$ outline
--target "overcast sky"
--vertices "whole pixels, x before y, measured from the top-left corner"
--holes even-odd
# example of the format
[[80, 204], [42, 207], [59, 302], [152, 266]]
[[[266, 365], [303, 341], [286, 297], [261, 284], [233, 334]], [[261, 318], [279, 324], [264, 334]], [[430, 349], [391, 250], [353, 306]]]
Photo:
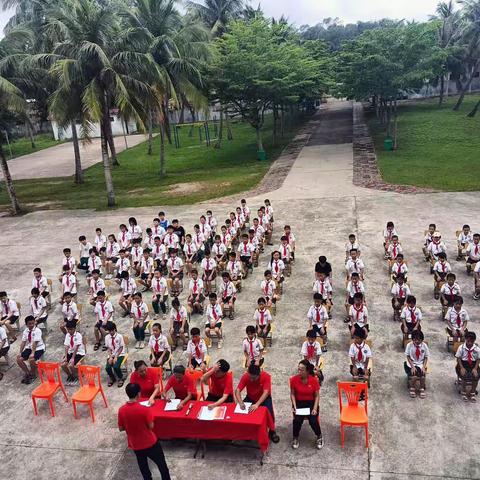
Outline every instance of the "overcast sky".
[[[283, 14], [299, 26], [305, 24], [313, 25], [328, 17], [338, 17], [346, 23], [361, 20], [379, 19], [387, 17], [398, 19], [409, 19], [425, 20], [429, 15], [434, 13], [438, 0], [403, 0], [399, 1], [391, 0], [252, 0], [251, 4], [255, 6], [260, 2], [265, 12], [269, 16], [279, 17]], [[0, 13], [0, 29], [2, 30], [13, 11], [1, 12]]]

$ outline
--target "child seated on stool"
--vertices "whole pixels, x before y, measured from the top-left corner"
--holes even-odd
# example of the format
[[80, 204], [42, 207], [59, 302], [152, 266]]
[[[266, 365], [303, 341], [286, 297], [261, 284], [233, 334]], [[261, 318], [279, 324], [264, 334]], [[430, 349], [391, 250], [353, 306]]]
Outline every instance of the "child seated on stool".
[[447, 260], [447, 255], [443, 252], [438, 253], [438, 259], [435, 263], [433, 269], [435, 285], [434, 290], [434, 297], [437, 301], [440, 296], [441, 287], [442, 287], [446, 280], [446, 275], [451, 272], [451, 267]]
[[319, 293], [322, 297], [330, 318], [330, 312], [333, 304], [332, 300], [333, 294], [333, 290], [331, 285], [328, 279], [324, 273], [318, 273], [318, 279], [314, 282], [313, 291], [315, 293]]
[[266, 340], [268, 336], [271, 329], [271, 325], [272, 319], [271, 312], [267, 309], [266, 301], [263, 297], [259, 297], [257, 301], [258, 308], [255, 311], [253, 318], [255, 322], [257, 335], [262, 343], [264, 348], [266, 348]]
[[198, 278], [198, 273], [197, 269], [191, 269], [191, 278], [189, 284], [189, 294], [187, 302], [190, 309], [191, 313], [196, 313], [203, 314], [203, 304], [205, 299], [203, 291], [204, 287], [203, 280]]
[[360, 280], [364, 281], [364, 276], [365, 266], [362, 260], [358, 258], [358, 250], [354, 249], [350, 249], [350, 256], [346, 263], [345, 269], [346, 267], [347, 282], [350, 280], [352, 273], [356, 272], [359, 276]]
[[403, 249], [399, 242], [399, 239], [397, 235], [393, 235], [390, 243], [389, 244], [387, 251], [387, 257], [388, 255], [390, 269], [396, 259], [398, 254], [403, 254]]
[[474, 270], [474, 287], [475, 289], [473, 298], [475, 299], [473, 300], [479, 300], [480, 298], [480, 261], [476, 263]]
[[404, 260], [404, 256], [403, 253], [398, 253], [395, 260], [391, 266], [391, 274], [393, 282], [395, 282], [399, 274], [402, 274], [404, 278], [404, 281], [407, 282], [408, 268]]
[[217, 296], [214, 292], [209, 295], [209, 303], [207, 306], [205, 314], [206, 318], [205, 325], [205, 334], [207, 338], [211, 341], [211, 334], [215, 333], [218, 340], [218, 348], [222, 348], [223, 344], [222, 323], [223, 314], [221, 305], [217, 301]]
[[281, 260], [279, 251], [274, 251], [271, 255], [271, 259], [269, 264], [267, 268], [271, 271], [273, 280], [279, 287], [284, 281], [284, 277], [283, 273], [285, 269], [285, 263]]
[[73, 300], [72, 294], [69, 292], [65, 292], [62, 297], [63, 302], [62, 305], [62, 319], [60, 322], [60, 329], [64, 335], [67, 331], [66, 326], [67, 322], [72, 321], [77, 322], [79, 318], [79, 314], [77, 305]]
[[85, 356], [85, 347], [83, 342], [83, 338], [80, 332], [76, 331], [76, 322], [70, 321], [66, 325], [67, 333], [64, 340], [65, 352], [63, 361], [61, 366], [63, 370], [67, 375], [67, 383], [71, 383], [76, 382], [77, 379], [75, 370], [77, 365]]
[[257, 338], [256, 333], [256, 329], [253, 325], [247, 325], [246, 330], [247, 337], [243, 341], [243, 351], [245, 359], [245, 365], [247, 369], [251, 365], [255, 365], [259, 366], [263, 365], [264, 361], [263, 357], [262, 352], [264, 348], [262, 342]]
[[326, 323], [328, 319], [328, 315], [327, 308], [323, 304], [323, 299], [322, 295], [318, 293], [314, 293], [313, 297], [314, 303], [308, 310], [307, 317], [310, 323], [311, 331], [321, 338], [324, 346], [326, 352], [326, 346], [327, 334]]
[[410, 397], [415, 398], [418, 392], [420, 398], [425, 398], [425, 381], [426, 367], [429, 355], [429, 350], [427, 345], [423, 342], [424, 338], [423, 331], [417, 330], [412, 333], [412, 341], [408, 343], [405, 349], [406, 360], [404, 363], [404, 368], [408, 378]]
[[392, 297], [392, 307], [394, 311], [394, 320], [398, 321], [400, 316], [400, 312], [404, 306], [407, 297], [411, 296], [411, 292], [409, 286], [405, 282], [403, 274], [399, 274], [396, 278], [396, 283], [392, 287], [391, 291]]
[[431, 273], [433, 273], [433, 267], [437, 261], [440, 253], [446, 253], [446, 248], [445, 244], [441, 239], [441, 234], [437, 230], [432, 236], [432, 240], [428, 246], [429, 259], [431, 266]]
[[207, 353], [207, 346], [205, 342], [200, 335], [200, 329], [195, 327], [190, 330], [191, 339], [188, 343], [187, 349], [188, 361], [188, 368], [193, 369], [199, 369], [203, 372], [205, 372], [207, 368], [206, 361], [205, 361]]
[[290, 247], [291, 253], [291, 258], [292, 264], [295, 260], [295, 257], [296, 239], [294, 235], [291, 231], [291, 226], [289, 225], [285, 225], [284, 228], [284, 234], [287, 238], [288, 243]]
[[222, 311], [222, 315], [225, 316], [225, 308], [228, 307], [229, 317], [232, 321], [234, 317], [234, 307], [236, 299], [236, 289], [232, 281], [228, 272], [222, 272], [222, 282], [220, 286], [220, 294]]
[[477, 272], [478, 263], [480, 262], [480, 234], [476, 232], [473, 236], [473, 242], [468, 245], [467, 252], [467, 256], [466, 263], [467, 273], [470, 274], [473, 268]]
[[373, 356], [369, 345], [365, 341], [366, 337], [363, 328], [356, 331], [353, 337], [353, 342], [350, 346], [349, 351], [349, 356], [351, 361], [350, 372], [354, 381], [359, 381], [368, 382], [370, 374], [368, 367], [369, 359]]
[[345, 305], [346, 311], [347, 319], [345, 323], [348, 323], [348, 318], [350, 307], [354, 303], [353, 300], [355, 293], [361, 293], [365, 295], [365, 289], [364, 284], [361, 280], [357, 272], [353, 272], [351, 276], [350, 280], [347, 285], [347, 289]]
[[345, 262], [348, 261], [348, 260], [350, 256], [350, 252], [352, 249], [356, 249], [358, 253], [358, 257], [360, 257], [361, 253], [360, 246], [356, 238], [356, 235], [352, 233], [353, 234], [349, 234], [348, 241], [345, 246]]
[[383, 236], [384, 240], [383, 245], [384, 247], [385, 259], [388, 259], [388, 249], [394, 235], [397, 235], [394, 224], [392, 221], [388, 221], [385, 229], [383, 232]]
[[406, 306], [403, 307], [402, 312], [400, 316], [402, 322], [401, 329], [404, 335], [411, 335], [414, 331], [421, 330], [420, 323], [423, 317], [420, 309], [416, 305], [416, 297], [412, 295], [409, 295], [406, 300]]
[[316, 263], [315, 268], [315, 276], [317, 280], [318, 278], [319, 273], [324, 273], [330, 282], [330, 284], [333, 284], [333, 280], [332, 269], [331, 264], [327, 261], [327, 257], [322, 255], [323, 256], [319, 256], [318, 262]]
[[461, 290], [459, 285], [456, 281], [456, 275], [450, 272], [446, 276], [446, 283], [443, 284], [440, 290], [441, 298], [440, 296], [441, 303], [444, 308], [453, 306], [455, 301], [461, 294]]
[[475, 344], [476, 338], [476, 334], [473, 332], [467, 332], [465, 335], [465, 341], [458, 349], [455, 356], [457, 360], [456, 368], [456, 372], [461, 382], [461, 394], [464, 401], [476, 402], [476, 393], [479, 377], [480, 347]]
[[457, 239], [457, 247], [458, 251], [457, 256], [457, 261], [464, 259], [467, 253], [466, 251], [469, 244], [473, 242], [473, 235], [470, 229], [470, 226], [466, 224], [467, 225], [463, 225], [462, 230], [459, 235]]
[[464, 336], [467, 329], [467, 325], [469, 320], [469, 315], [465, 308], [463, 308], [463, 298], [460, 296], [454, 300], [453, 306], [449, 307], [445, 316], [445, 319], [447, 323], [447, 331], [449, 335], [453, 337], [454, 342], [458, 342], [463, 341]]
[[150, 363], [152, 367], [163, 367], [164, 364], [168, 362], [171, 356], [170, 347], [167, 337], [162, 333], [161, 323], [154, 323], [152, 326], [152, 333], [149, 339], [148, 345], [150, 348]]
[[369, 329], [368, 320], [368, 310], [364, 302], [364, 297], [362, 293], [359, 292], [354, 295], [354, 302], [349, 311], [349, 327], [352, 338], [360, 332], [363, 332], [363, 339], [367, 338]]
[[425, 261], [429, 261], [430, 257], [430, 255], [428, 247], [429, 246], [433, 239], [433, 234], [435, 233], [436, 229], [436, 224], [432, 223], [429, 226], [424, 238], [424, 244], [422, 250], [425, 257]]
[[272, 274], [271, 270], [266, 270], [264, 273], [264, 279], [261, 283], [262, 293], [265, 299], [268, 308], [270, 308], [276, 303], [277, 299], [277, 288], [275, 283], [272, 279]]
[[175, 297], [172, 301], [171, 305], [170, 316], [170, 336], [173, 344], [172, 351], [175, 350], [177, 341], [177, 335], [182, 341], [183, 345], [183, 349], [186, 350], [187, 339], [188, 323], [188, 313], [185, 307], [180, 305], [179, 297]]
[[320, 360], [322, 355], [322, 349], [320, 344], [316, 341], [317, 333], [313, 329], [306, 331], [306, 341], [303, 342], [301, 350], [301, 354], [304, 360], [306, 360], [314, 366], [315, 370], [315, 374], [317, 375], [320, 385], [323, 383], [324, 377], [322, 370], [319, 367]]

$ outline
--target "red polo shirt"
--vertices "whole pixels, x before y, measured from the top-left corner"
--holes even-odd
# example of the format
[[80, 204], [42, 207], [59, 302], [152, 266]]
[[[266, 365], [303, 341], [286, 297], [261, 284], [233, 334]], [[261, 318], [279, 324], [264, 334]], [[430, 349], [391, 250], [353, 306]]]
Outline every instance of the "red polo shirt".
[[217, 397], [221, 397], [226, 394], [227, 395], [233, 395], [233, 376], [232, 372], [228, 372], [221, 377], [218, 377], [214, 374], [210, 377], [209, 382], [209, 393]]
[[271, 375], [264, 371], [261, 371], [258, 381], [251, 381], [250, 376], [247, 372], [241, 378], [237, 388], [241, 391], [246, 387], [247, 395], [252, 401], [256, 403], [260, 398], [265, 390], [268, 390], [271, 394]]
[[134, 371], [131, 375], [130, 380], [131, 383], [135, 383], [139, 385], [141, 389], [140, 395], [143, 399], [149, 397], [153, 394], [155, 387], [159, 380], [158, 375], [155, 371], [147, 369], [145, 377], [140, 376], [138, 372]]
[[169, 389], [173, 389], [175, 393], [175, 398], [183, 400], [189, 392], [196, 396], [197, 392], [196, 393], [196, 388], [194, 382], [192, 378], [186, 375], [184, 375], [181, 382], [178, 381], [174, 374], [168, 380], [165, 388], [165, 392], [168, 392]]
[[299, 375], [295, 375], [290, 378], [290, 386], [291, 390], [293, 390], [296, 400], [301, 401], [313, 401], [315, 397], [315, 392], [320, 390], [320, 387], [318, 379], [316, 376], [309, 375], [306, 383], [304, 384], [301, 379]]
[[129, 448], [133, 450], [143, 450], [151, 447], [157, 442], [157, 438], [153, 431], [148, 428], [147, 423], [153, 422], [153, 416], [152, 409], [148, 407], [145, 407], [136, 402], [129, 402], [119, 408], [118, 415], [118, 426], [124, 428], [127, 434]]

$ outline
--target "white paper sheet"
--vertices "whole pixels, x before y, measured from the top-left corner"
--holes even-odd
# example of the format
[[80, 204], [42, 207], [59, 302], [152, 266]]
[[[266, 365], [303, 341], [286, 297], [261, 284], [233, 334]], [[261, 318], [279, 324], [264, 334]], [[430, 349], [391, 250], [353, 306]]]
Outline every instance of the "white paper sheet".
[[209, 410], [207, 406], [203, 406], [201, 409], [197, 418], [201, 420], [208, 420], [206, 421], [225, 419], [226, 407], [222, 406], [218, 407], [213, 408], [215, 409]]
[[179, 399], [171, 399], [170, 401], [165, 404], [164, 412], [165, 411], [176, 411], [179, 404], [180, 404], [181, 400]]
[[245, 402], [244, 405], [245, 405], [245, 409], [243, 410], [241, 409], [239, 404], [237, 404], [235, 409], [234, 413], [239, 414], [247, 414], [249, 413], [249, 409], [252, 404], [251, 402]]
[[310, 408], [297, 408], [296, 411], [296, 415], [302, 416], [306, 416], [310, 415]]
[[140, 404], [141, 405], [146, 407], [150, 407], [151, 406], [148, 400], [146, 401], [139, 402]]

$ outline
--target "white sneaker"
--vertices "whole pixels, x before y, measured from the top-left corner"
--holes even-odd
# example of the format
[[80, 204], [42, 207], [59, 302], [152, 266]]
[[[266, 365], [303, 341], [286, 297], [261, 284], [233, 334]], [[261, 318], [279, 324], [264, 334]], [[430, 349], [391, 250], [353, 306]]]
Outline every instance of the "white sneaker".
[[294, 449], [298, 449], [299, 447], [299, 443], [298, 439], [293, 439], [292, 444], [292, 448]]
[[137, 341], [135, 344], [135, 348], [138, 349], [140, 348], [140, 341]]
[[223, 339], [220, 339], [218, 342], [218, 349], [221, 349], [223, 346]]

